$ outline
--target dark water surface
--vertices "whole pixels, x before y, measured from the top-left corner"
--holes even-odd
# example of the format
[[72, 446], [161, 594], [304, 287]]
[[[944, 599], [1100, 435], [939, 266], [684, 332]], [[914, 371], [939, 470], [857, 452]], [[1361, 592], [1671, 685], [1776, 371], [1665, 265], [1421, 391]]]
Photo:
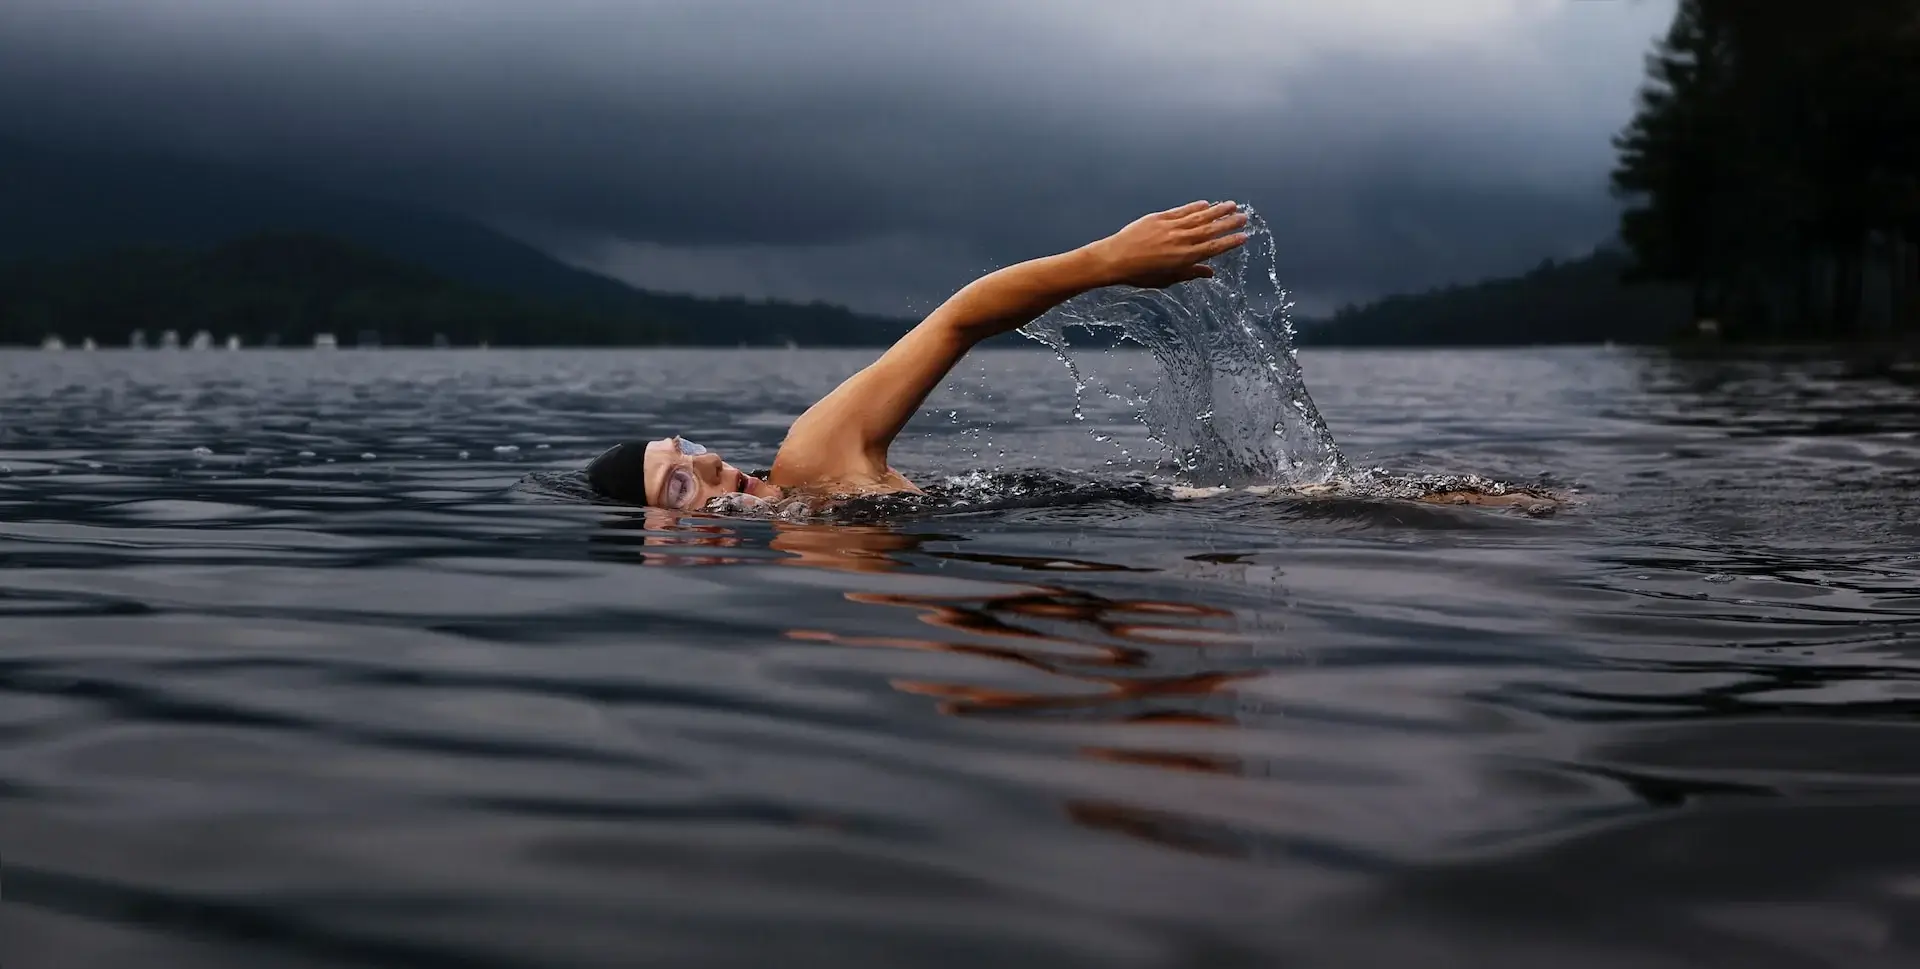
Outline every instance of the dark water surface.
[[[613, 440], [680, 431], [746, 466], [766, 464], [788, 420], [865, 354], [764, 352], [0, 353], [0, 965], [157, 967], [1014, 966], [1920, 966], [1920, 375], [1805, 364], [1680, 361], [1638, 352], [1568, 352], [1305, 353], [1308, 385], [1355, 465], [1552, 480], [1585, 500], [1552, 518], [1357, 500], [1029, 501], [859, 526], [653, 515], [573, 501], [532, 473], [573, 469]], [[1155, 469], [1137, 424], [1098, 399], [1076, 423], [1066, 373], [1043, 352], [973, 357], [896, 450], [896, 464], [923, 482], [986, 467], [1061, 467], [1087, 478]]]

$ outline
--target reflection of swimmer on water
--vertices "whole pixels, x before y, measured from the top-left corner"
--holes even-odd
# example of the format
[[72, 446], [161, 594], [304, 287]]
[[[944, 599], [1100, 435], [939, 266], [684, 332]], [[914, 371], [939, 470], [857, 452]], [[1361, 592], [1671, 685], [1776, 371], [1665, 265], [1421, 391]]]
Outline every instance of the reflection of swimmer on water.
[[[707, 449], [678, 437], [616, 445], [595, 459], [586, 470], [589, 484], [598, 495], [630, 503], [674, 510], [698, 510], [721, 498], [736, 508], [793, 497], [919, 492], [916, 486], [889, 465], [888, 452], [893, 440], [953, 367], [978, 343], [1022, 327], [1072, 297], [1108, 286], [1162, 288], [1214, 275], [1206, 261], [1246, 244], [1248, 216], [1235, 202], [1195, 203], [1143, 216], [1113, 235], [1065, 253], [1024, 262], [983, 276], [955, 294], [872, 363], [839, 385], [793, 422], [765, 481], [742, 471]], [[1511, 504], [1507, 497], [1458, 488], [1448, 492], [1409, 496], [1448, 503]]]

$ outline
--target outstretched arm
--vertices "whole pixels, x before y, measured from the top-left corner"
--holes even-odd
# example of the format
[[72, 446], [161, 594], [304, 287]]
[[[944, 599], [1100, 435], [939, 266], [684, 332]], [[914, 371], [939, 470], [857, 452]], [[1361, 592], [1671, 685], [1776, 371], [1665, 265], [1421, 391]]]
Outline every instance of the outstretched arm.
[[849, 378], [802, 415], [791, 428], [773, 467], [773, 482], [787, 486], [886, 474], [888, 447], [932, 391], [962, 357], [979, 342], [1024, 325], [1069, 298], [1103, 286], [1123, 284], [1158, 288], [1213, 275], [1205, 261], [1244, 243], [1247, 218], [1233, 202], [1192, 204], [1144, 216], [1111, 236], [1068, 252], [1020, 263], [981, 277], [955, 294], [869, 366]]

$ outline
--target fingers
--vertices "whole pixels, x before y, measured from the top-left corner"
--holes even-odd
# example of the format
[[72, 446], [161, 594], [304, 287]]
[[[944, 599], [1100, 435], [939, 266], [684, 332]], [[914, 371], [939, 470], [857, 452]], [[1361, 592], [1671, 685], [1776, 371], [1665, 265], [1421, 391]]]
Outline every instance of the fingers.
[[1198, 247], [1198, 260], [1209, 259], [1236, 248], [1244, 244], [1248, 239], [1248, 235], [1243, 232], [1236, 232], [1207, 241]]
[[1166, 210], [1160, 214], [1174, 218], [1184, 218], [1209, 209], [1210, 203], [1203, 200], [1188, 203], [1178, 207]]
[[1199, 228], [1186, 230], [1190, 237], [1196, 237], [1200, 239], [1211, 239], [1246, 226], [1250, 217], [1244, 212], [1236, 212], [1203, 224]]
[[1225, 201], [1216, 204], [1195, 203], [1183, 208], [1184, 213], [1179, 220], [1183, 227], [1202, 226], [1227, 217], [1239, 211], [1237, 202]]

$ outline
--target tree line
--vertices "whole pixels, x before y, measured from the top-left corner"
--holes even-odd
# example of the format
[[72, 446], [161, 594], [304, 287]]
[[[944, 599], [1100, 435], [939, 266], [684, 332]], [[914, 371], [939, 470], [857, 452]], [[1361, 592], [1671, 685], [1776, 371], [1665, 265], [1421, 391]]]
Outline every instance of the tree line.
[[1619, 154], [1611, 185], [1626, 204], [1620, 236], [1634, 258], [1630, 278], [1676, 283], [1689, 289], [1692, 317], [1726, 338], [1753, 340], [1847, 340], [1920, 337], [1920, 0], [1680, 0], [1671, 28], [1650, 56], [1636, 116], [1614, 142]]
[[1668, 284], [1623, 284], [1631, 258], [1617, 247], [1603, 247], [1584, 257], [1567, 261], [1544, 260], [1525, 274], [1468, 284], [1445, 285], [1419, 293], [1392, 296], [1361, 306], [1347, 305], [1325, 319], [1300, 320], [1296, 331], [1302, 345], [1376, 346], [1499, 346], [1602, 343], [1653, 344], [1670, 342], [1688, 323], [1685, 291]]

